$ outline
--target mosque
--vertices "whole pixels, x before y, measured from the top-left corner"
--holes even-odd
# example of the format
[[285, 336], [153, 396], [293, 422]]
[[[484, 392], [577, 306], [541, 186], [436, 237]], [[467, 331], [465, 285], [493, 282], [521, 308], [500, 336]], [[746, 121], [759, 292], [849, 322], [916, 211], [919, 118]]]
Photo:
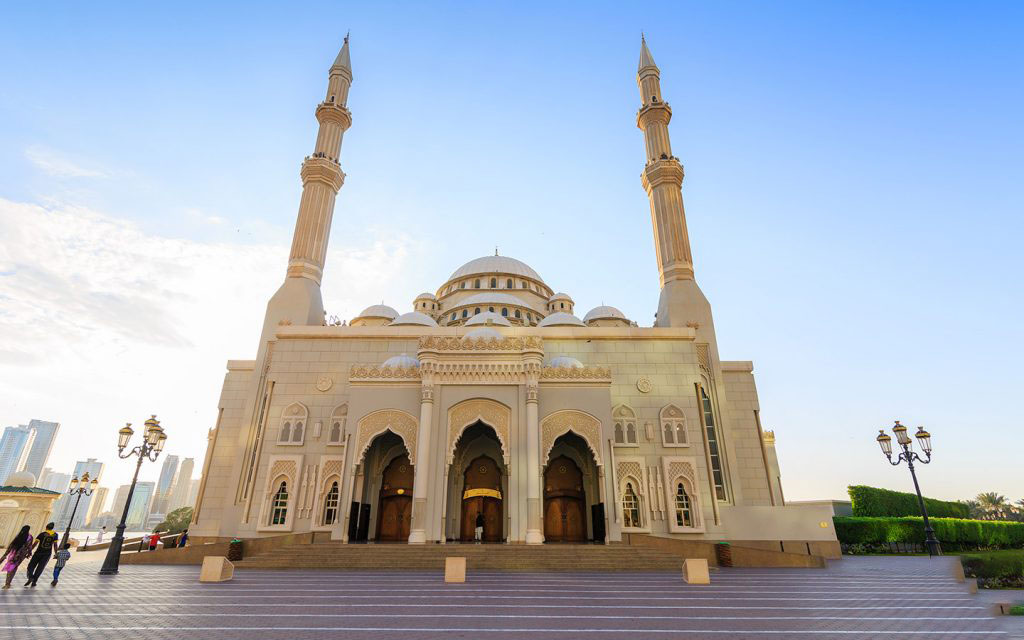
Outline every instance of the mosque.
[[816, 512], [784, 504], [773, 433], [762, 428], [752, 362], [720, 359], [710, 305], [695, 280], [682, 196], [683, 168], [670, 145], [668, 125], [673, 112], [661, 94], [660, 71], [643, 41], [637, 77], [641, 101], [635, 124], [643, 131], [645, 159], [640, 181], [648, 196], [661, 291], [654, 326], [641, 326], [614, 307], [602, 305], [580, 313], [570, 295], [555, 289], [527, 263], [497, 253], [467, 261], [433, 291], [419, 294], [404, 313], [384, 304], [371, 305], [348, 323], [326, 323], [320, 287], [336, 197], [346, 178], [339, 163], [343, 135], [353, 121], [346, 104], [353, 77], [348, 38], [329, 71], [326, 94], [316, 109], [319, 131], [313, 153], [301, 165], [303, 189], [284, 283], [269, 302], [255, 360], [228, 360], [215, 429], [211, 430], [191, 533], [195, 540], [325, 531], [341, 542], [449, 543], [472, 540], [482, 519], [484, 541], [496, 543], [621, 542], [627, 534], [766, 545], [834, 545], [835, 531]]

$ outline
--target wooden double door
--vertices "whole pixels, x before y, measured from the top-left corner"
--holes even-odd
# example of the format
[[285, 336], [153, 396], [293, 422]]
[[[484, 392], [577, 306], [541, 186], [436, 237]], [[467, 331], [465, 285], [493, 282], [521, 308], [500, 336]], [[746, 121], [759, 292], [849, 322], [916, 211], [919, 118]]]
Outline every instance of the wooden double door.
[[478, 514], [483, 516], [483, 532], [482, 541], [487, 542], [501, 542], [503, 538], [503, 501], [501, 491], [501, 474], [497, 463], [488, 456], [480, 456], [469, 464], [464, 474], [464, 485], [460, 537], [460, 541], [474, 541]]
[[585, 508], [586, 503], [582, 472], [572, 459], [562, 456], [551, 461], [544, 473], [544, 534], [546, 542], [584, 542], [587, 538], [587, 524]]
[[378, 504], [377, 533], [377, 541], [405, 542], [409, 539], [412, 511], [412, 494], [414, 474], [413, 467], [407, 455], [397, 457], [390, 462], [383, 472]]

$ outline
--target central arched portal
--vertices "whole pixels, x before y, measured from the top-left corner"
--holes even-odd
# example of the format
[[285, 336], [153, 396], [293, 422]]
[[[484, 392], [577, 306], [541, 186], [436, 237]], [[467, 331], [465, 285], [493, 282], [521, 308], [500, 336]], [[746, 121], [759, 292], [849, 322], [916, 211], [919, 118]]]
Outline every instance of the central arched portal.
[[379, 499], [377, 531], [378, 541], [404, 542], [409, 539], [412, 508], [412, 493], [414, 474], [408, 455], [404, 454], [394, 458], [383, 471]]
[[587, 518], [598, 495], [598, 476], [596, 464], [586, 442], [574, 433], [570, 432], [563, 435], [556, 440], [549, 455], [547, 466], [544, 471], [544, 494], [543, 515], [544, 537], [546, 542], [580, 543], [588, 540], [588, 531], [593, 529]]
[[449, 472], [446, 539], [454, 541], [474, 542], [478, 516], [482, 517], [483, 534], [481, 539], [485, 542], [503, 542], [507, 529], [508, 508], [506, 498], [508, 487], [508, 476], [502, 453], [501, 444], [493, 428], [479, 421], [464, 430], [456, 443]]
[[407, 542], [410, 532], [414, 471], [408, 450], [403, 439], [388, 429], [374, 438], [368, 446], [355, 479], [350, 529], [350, 542], [363, 542], [374, 540], [384, 542]]

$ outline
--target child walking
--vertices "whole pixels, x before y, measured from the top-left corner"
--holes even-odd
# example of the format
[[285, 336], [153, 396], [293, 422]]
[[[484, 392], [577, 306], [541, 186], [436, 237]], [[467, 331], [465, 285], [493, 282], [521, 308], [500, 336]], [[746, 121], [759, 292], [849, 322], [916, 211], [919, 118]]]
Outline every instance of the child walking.
[[53, 579], [51, 583], [53, 587], [57, 586], [59, 576], [71, 555], [70, 548], [71, 547], [70, 543], [65, 543], [61, 549], [56, 553], [56, 563], [53, 572]]

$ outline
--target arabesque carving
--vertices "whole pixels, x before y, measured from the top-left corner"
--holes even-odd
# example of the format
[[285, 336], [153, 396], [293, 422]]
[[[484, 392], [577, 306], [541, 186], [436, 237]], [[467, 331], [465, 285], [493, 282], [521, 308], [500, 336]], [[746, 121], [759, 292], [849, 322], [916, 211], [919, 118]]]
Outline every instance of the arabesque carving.
[[420, 338], [419, 351], [493, 351], [518, 352], [542, 349], [542, 339], [536, 336], [516, 337], [511, 336], [500, 339], [494, 338], [482, 338], [443, 336], [425, 336]]
[[641, 463], [634, 461], [617, 461], [616, 478], [620, 484], [624, 482], [627, 477], [632, 476], [636, 485], [635, 489], [640, 496], [645, 495], [645, 489], [643, 479], [644, 478]]
[[351, 367], [349, 377], [350, 381], [383, 381], [406, 380], [416, 380], [420, 379], [420, 369], [417, 367], [395, 367], [376, 365], [357, 365]]
[[549, 381], [572, 380], [611, 381], [611, 371], [609, 367], [591, 366], [580, 367], [546, 367], [541, 370], [541, 379]]
[[379, 410], [366, 415], [357, 423], [357, 451], [356, 464], [360, 464], [365, 456], [370, 444], [375, 437], [388, 430], [402, 438], [409, 456], [410, 462], [415, 465], [417, 433], [418, 424], [416, 419], [411, 415], [403, 411], [394, 409], [390, 410]]
[[471, 399], [459, 403], [449, 409], [448, 414], [448, 447], [447, 460], [450, 465], [453, 461], [456, 443], [465, 429], [479, 420], [493, 428], [500, 442], [505, 463], [508, 464], [510, 457], [508, 444], [509, 439], [511, 416], [511, 409], [497, 401], [486, 399]]
[[278, 478], [283, 475], [287, 477], [287, 481], [294, 491], [297, 486], [297, 482], [296, 478], [297, 472], [297, 468], [296, 463], [292, 460], [287, 460], [279, 459], [274, 462], [267, 477], [267, 492], [274, 490], [273, 485]]
[[541, 445], [542, 459], [547, 460], [556, 439], [570, 431], [574, 432], [586, 441], [597, 465], [602, 465], [602, 460], [600, 447], [601, 437], [601, 423], [597, 418], [587, 413], [576, 410], [561, 410], [550, 414], [541, 420]]

